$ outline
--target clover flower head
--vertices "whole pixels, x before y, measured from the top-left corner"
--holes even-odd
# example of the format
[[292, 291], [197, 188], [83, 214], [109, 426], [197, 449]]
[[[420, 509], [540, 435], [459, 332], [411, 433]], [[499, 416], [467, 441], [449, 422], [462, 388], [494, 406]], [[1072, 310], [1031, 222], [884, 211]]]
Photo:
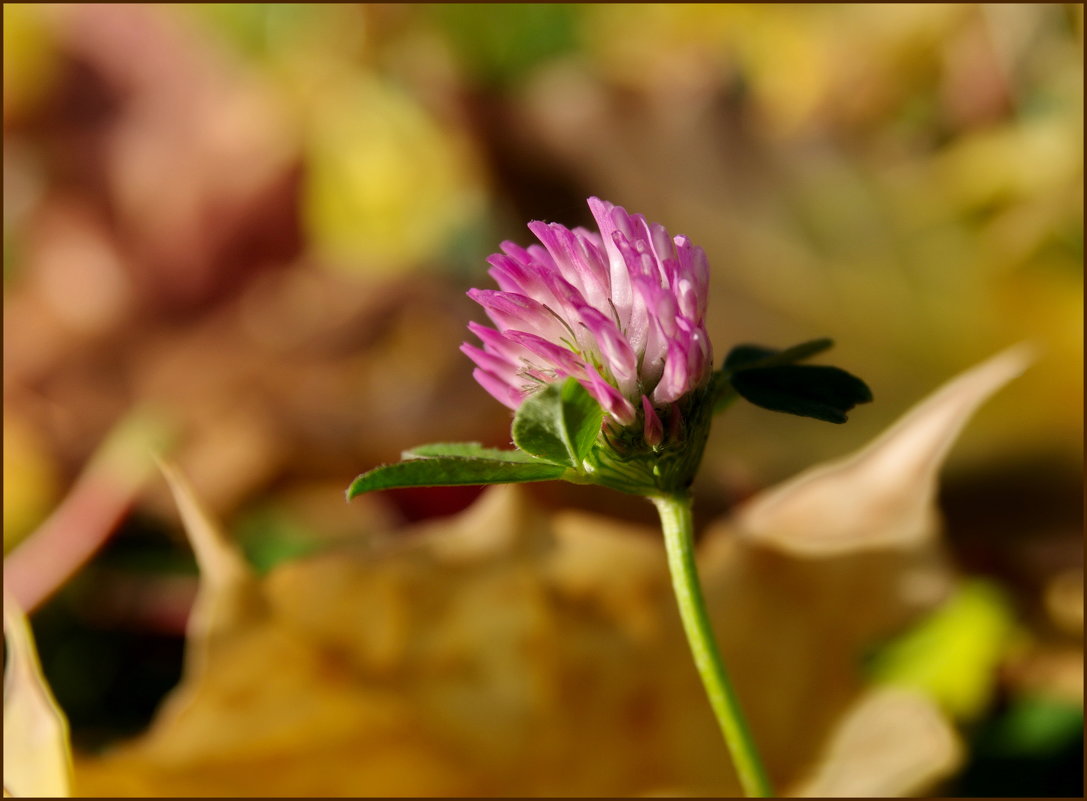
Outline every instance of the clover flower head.
[[475, 362], [474, 378], [497, 399], [512, 409], [545, 384], [573, 377], [597, 400], [618, 426], [630, 426], [641, 417], [645, 442], [656, 446], [664, 435], [659, 409], [670, 406], [709, 380], [714, 360], [704, 324], [708, 283], [708, 266], [704, 251], [682, 236], [672, 237], [662, 225], [648, 223], [644, 217], [594, 197], [587, 200], [600, 232], [537, 221], [527, 225], [540, 241], [525, 248], [507, 240], [488, 261], [499, 290], [472, 289], [467, 294], [484, 308], [496, 328], [470, 323], [468, 328], [481, 339], [482, 348], [466, 342], [461, 349]]

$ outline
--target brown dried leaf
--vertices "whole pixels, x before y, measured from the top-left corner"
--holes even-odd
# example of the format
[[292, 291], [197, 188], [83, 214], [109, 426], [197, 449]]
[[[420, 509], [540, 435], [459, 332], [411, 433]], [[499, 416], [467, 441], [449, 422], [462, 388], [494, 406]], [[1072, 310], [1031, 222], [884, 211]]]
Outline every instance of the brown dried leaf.
[[[261, 581], [232, 566], [238, 558], [173, 478], [196, 548], [205, 550], [212, 623], [217, 609], [232, 609], [235, 590], [248, 600], [229, 626], [193, 625], [189, 643], [206, 657], [188, 664], [182, 685], [149, 733], [105, 756], [76, 764], [81, 794], [446, 795], [541, 794], [545, 795], [734, 794], [740, 790], [689, 655], [669, 586], [662, 544], [656, 531], [581, 512], [547, 513], [530, 505], [522, 487], [494, 486], [461, 515], [410, 527], [390, 537], [280, 565]], [[957, 758], [948, 723], [926, 702], [882, 691], [866, 700], [856, 656], [866, 645], [897, 630], [951, 588], [953, 573], [929, 533], [916, 527], [941, 459], [970, 410], [1022, 363], [1014, 353], [997, 358], [948, 386], [860, 455], [870, 461], [903, 460], [880, 481], [855, 483], [852, 500], [882, 526], [911, 535], [860, 537], [856, 518], [823, 521], [824, 539], [838, 547], [804, 549], [781, 535], [797, 528], [752, 526], [749, 513], [739, 518], [748, 537], [731, 537], [738, 521], [716, 522], [705, 537], [699, 563], [718, 637], [769, 770], [778, 786], [851, 792], [917, 793], [951, 770]], [[877, 759], [880, 771], [847, 769], [849, 785], [832, 768]], [[905, 528], [876, 501], [902, 498], [890, 507], [914, 516]], [[824, 754], [822, 772], [802, 774]], [[840, 499], [836, 483], [822, 488]]]
[[[508, 793], [630, 795], [672, 788], [686, 792], [726, 794], [739, 791], [687, 651], [669, 589], [663, 550], [655, 532], [580, 512], [547, 515], [530, 507], [521, 488], [497, 486], [458, 518], [416, 526], [369, 552], [345, 550], [279, 566], [259, 586], [264, 610], [230, 633], [202, 643], [194, 626], [192, 645], [207, 648], [204, 664], [190, 664], [176, 698], [147, 735], [101, 759], [78, 763], [79, 793], [170, 794], [431, 795]], [[791, 612], [766, 601], [803, 577], [803, 565], [760, 588], [760, 564], [741, 560], [738, 584], [748, 596], [736, 613], [715, 602], [713, 615], [726, 623], [722, 640], [778, 779], [789, 780], [860, 687], [848, 670], [852, 639], [831, 637], [843, 621], [818, 617], [847, 602], [819, 604], [801, 628], [788, 624]], [[767, 711], [782, 706], [788, 727], [766, 726]], [[732, 624], [745, 610], [756, 614], [756, 630]], [[767, 627], [775, 628], [775, 653], [767, 654]], [[765, 681], [768, 657], [774, 660], [773, 681]], [[776, 680], [801, 676], [778, 688]]]

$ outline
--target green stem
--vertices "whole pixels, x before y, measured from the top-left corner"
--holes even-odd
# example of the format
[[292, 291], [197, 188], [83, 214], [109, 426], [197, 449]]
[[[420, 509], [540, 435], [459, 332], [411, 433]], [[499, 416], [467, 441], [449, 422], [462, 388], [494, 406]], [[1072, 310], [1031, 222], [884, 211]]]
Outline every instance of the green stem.
[[690, 497], [683, 495], [651, 497], [659, 513], [663, 530], [669, 567], [681, 617], [694, 660], [745, 792], [748, 797], [773, 797], [773, 791], [742, 713], [738, 699], [730, 681], [714, 638], [699, 580], [693, 550], [693, 529]]

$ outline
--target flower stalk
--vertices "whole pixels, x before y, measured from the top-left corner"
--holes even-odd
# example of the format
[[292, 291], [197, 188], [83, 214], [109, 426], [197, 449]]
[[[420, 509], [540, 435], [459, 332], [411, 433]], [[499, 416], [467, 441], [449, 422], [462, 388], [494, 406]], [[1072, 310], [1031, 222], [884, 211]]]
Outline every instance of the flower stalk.
[[695, 664], [728, 748], [745, 794], [749, 797], [773, 797], [774, 793], [716, 643], [699, 580], [694, 556], [691, 500], [688, 494], [651, 497], [659, 513], [664, 537], [668, 564], [681, 618]]

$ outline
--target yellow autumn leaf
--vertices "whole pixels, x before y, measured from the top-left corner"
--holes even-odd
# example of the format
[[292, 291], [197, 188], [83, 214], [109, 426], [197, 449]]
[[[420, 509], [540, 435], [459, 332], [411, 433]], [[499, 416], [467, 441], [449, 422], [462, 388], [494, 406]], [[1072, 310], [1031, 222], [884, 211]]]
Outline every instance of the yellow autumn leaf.
[[47, 94], [53, 80], [59, 72], [59, 60], [53, 32], [48, 17], [48, 10], [37, 4], [21, 3], [5, 3], [3, 9], [3, 63], [4, 115], [5, 119], [28, 111]]
[[5, 554], [12, 549], [44, 519], [56, 497], [58, 489], [57, 470], [39, 436], [21, 420], [5, 415], [3, 425], [3, 496], [4, 548]]
[[360, 271], [386, 272], [410, 268], [438, 255], [458, 231], [473, 222], [482, 211], [482, 197], [469, 145], [452, 129], [433, 117], [414, 97], [375, 77], [359, 75], [329, 81], [312, 103], [307, 148], [308, 165], [302, 197], [304, 221], [318, 251], [327, 256], [332, 264]]
[[6, 662], [4, 682], [4, 791], [14, 797], [56, 797], [69, 795], [71, 784], [71, 756], [67, 720], [57, 704], [42, 672], [29, 623], [15, 600], [5, 590], [4, 597], [4, 628], [6, 644]]

